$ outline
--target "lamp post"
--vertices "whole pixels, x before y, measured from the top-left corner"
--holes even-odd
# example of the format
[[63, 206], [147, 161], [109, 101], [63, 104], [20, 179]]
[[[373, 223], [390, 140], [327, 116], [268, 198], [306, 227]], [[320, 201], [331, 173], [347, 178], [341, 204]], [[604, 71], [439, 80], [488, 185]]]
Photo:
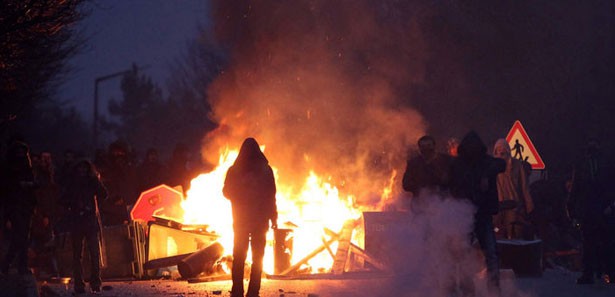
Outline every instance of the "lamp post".
[[134, 63], [131, 69], [130, 69], [114, 73], [102, 76], [96, 78], [94, 84], [94, 92], [93, 115], [93, 150], [95, 151], [97, 147], [98, 143], [98, 100], [99, 102], [98, 93], [98, 87], [99, 83], [116, 77], [122, 76], [131, 72], [146, 68], [149, 66], [137, 67]]

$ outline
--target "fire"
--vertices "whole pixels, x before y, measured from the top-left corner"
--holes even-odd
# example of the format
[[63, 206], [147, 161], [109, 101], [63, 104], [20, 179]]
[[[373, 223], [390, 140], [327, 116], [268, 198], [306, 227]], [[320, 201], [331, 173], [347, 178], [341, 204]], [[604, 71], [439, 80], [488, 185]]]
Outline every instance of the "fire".
[[[330, 177], [323, 178], [311, 171], [304, 181], [299, 191], [291, 185], [280, 184], [276, 167], [272, 165], [276, 181], [277, 191], [276, 198], [279, 217], [278, 222], [279, 228], [293, 228], [294, 239], [291, 264], [295, 263], [322, 245], [327, 238], [324, 231], [326, 227], [335, 232], [339, 232], [346, 221], [350, 219], [355, 220], [361, 218], [361, 211], [354, 203], [355, 197], [351, 195], [342, 196], [337, 188], [330, 183]], [[227, 254], [231, 254], [233, 246], [233, 236], [231, 206], [229, 200], [223, 196], [222, 190], [226, 173], [238, 155], [238, 150], [232, 150], [227, 147], [220, 155], [218, 168], [209, 173], [200, 175], [192, 180], [186, 199], [181, 205], [185, 211], [184, 224], [204, 224], [221, 236], [219, 241], [224, 247]], [[333, 264], [333, 258], [329, 253], [323, 252], [307, 262], [311, 272], [328, 272]], [[267, 234], [267, 245], [264, 262], [264, 272], [273, 273], [273, 231]], [[331, 249], [335, 254], [336, 244], [332, 244]]]
[[223, 196], [222, 191], [227, 170], [231, 167], [238, 154], [238, 150], [229, 150], [228, 147], [221, 154], [219, 160], [219, 165], [216, 169], [209, 173], [200, 175], [191, 181], [190, 189], [187, 192], [187, 196], [181, 205], [185, 212], [184, 217], [184, 223], [189, 224], [204, 224], [210, 226], [210, 230], [220, 235], [219, 241], [227, 251], [232, 251], [233, 243], [232, 215], [230, 201]]

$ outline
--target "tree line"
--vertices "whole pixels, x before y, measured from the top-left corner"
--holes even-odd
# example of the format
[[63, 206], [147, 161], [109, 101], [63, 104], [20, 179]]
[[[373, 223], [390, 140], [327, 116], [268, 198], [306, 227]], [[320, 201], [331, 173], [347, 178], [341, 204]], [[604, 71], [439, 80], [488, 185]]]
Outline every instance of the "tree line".
[[[72, 71], [67, 62], [88, 42], [74, 26], [88, 15], [91, 2], [86, 0], [53, 1], [49, 0], [9, 0], [0, 2], [0, 151], [4, 151], [8, 142], [14, 138], [24, 139], [34, 148], [58, 153], [68, 148], [90, 155], [93, 151], [91, 145], [92, 136], [91, 125], [72, 107], [56, 95], [58, 87]], [[211, 107], [207, 104], [206, 87], [224, 67], [225, 54], [208, 36], [203, 28], [198, 37], [189, 43], [187, 50], [170, 65], [170, 79], [167, 84], [168, 96], [164, 97], [160, 86], [134, 67], [123, 76], [121, 82], [122, 98], [111, 100], [106, 108], [109, 116], [100, 120], [100, 128], [110, 136], [108, 142], [120, 139], [130, 144], [133, 149], [142, 152], [153, 146], [168, 154], [179, 141], [196, 149], [206, 132], [215, 128], [215, 124], [207, 117]]]

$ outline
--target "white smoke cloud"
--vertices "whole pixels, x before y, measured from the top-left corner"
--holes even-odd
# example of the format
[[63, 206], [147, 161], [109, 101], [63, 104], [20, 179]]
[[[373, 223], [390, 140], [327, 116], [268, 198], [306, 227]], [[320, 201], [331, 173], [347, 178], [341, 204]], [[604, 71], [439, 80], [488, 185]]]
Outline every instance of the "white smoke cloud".
[[[421, 194], [412, 204], [412, 209], [408, 214], [407, 225], [402, 228], [398, 228], [388, 237], [391, 241], [388, 246], [393, 247], [390, 258], [387, 262], [393, 264], [394, 277], [379, 287], [377, 296], [417, 297], [422, 296], [438, 297], [461, 296], [467, 293], [471, 296], [479, 296], [492, 297], [487, 291], [484, 259], [477, 242], [473, 246], [470, 239], [473, 228], [473, 220], [475, 208], [469, 201], [434, 195]], [[518, 290], [510, 277], [510, 273], [503, 273], [501, 277], [501, 297], [529, 295]]]

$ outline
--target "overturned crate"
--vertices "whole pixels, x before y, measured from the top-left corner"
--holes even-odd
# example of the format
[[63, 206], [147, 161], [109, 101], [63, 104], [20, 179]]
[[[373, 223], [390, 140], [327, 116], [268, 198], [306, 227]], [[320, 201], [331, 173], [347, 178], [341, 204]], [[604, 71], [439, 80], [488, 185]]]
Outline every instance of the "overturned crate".
[[105, 264], [101, 272], [101, 276], [106, 279], [119, 278], [127, 278], [132, 277], [140, 279], [144, 276], [143, 264], [145, 259], [145, 237], [143, 225], [132, 221], [131, 223], [124, 225], [111, 226], [102, 228], [104, 245], [103, 254]]
[[218, 240], [219, 236], [218, 234], [207, 232], [205, 226], [186, 226], [173, 222], [160, 220], [148, 223], [148, 235], [146, 256], [146, 260], [144, 264], [144, 269], [155, 269], [179, 265], [182, 260], [192, 254], [208, 247]]
[[[101, 277], [105, 279], [111, 279], [142, 278], [144, 274], [143, 264], [145, 259], [145, 236], [143, 226], [138, 223], [132, 222], [127, 224], [110, 226], [106, 226], [101, 229], [102, 233], [101, 250]], [[61, 276], [72, 276], [73, 251], [70, 233], [61, 233], [56, 239], [56, 251], [58, 262], [58, 269]], [[89, 276], [91, 271], [90, 262], [90, 256], [87, 248], [87, 244], [84, 244], [82, 263], [85, 276]]]

